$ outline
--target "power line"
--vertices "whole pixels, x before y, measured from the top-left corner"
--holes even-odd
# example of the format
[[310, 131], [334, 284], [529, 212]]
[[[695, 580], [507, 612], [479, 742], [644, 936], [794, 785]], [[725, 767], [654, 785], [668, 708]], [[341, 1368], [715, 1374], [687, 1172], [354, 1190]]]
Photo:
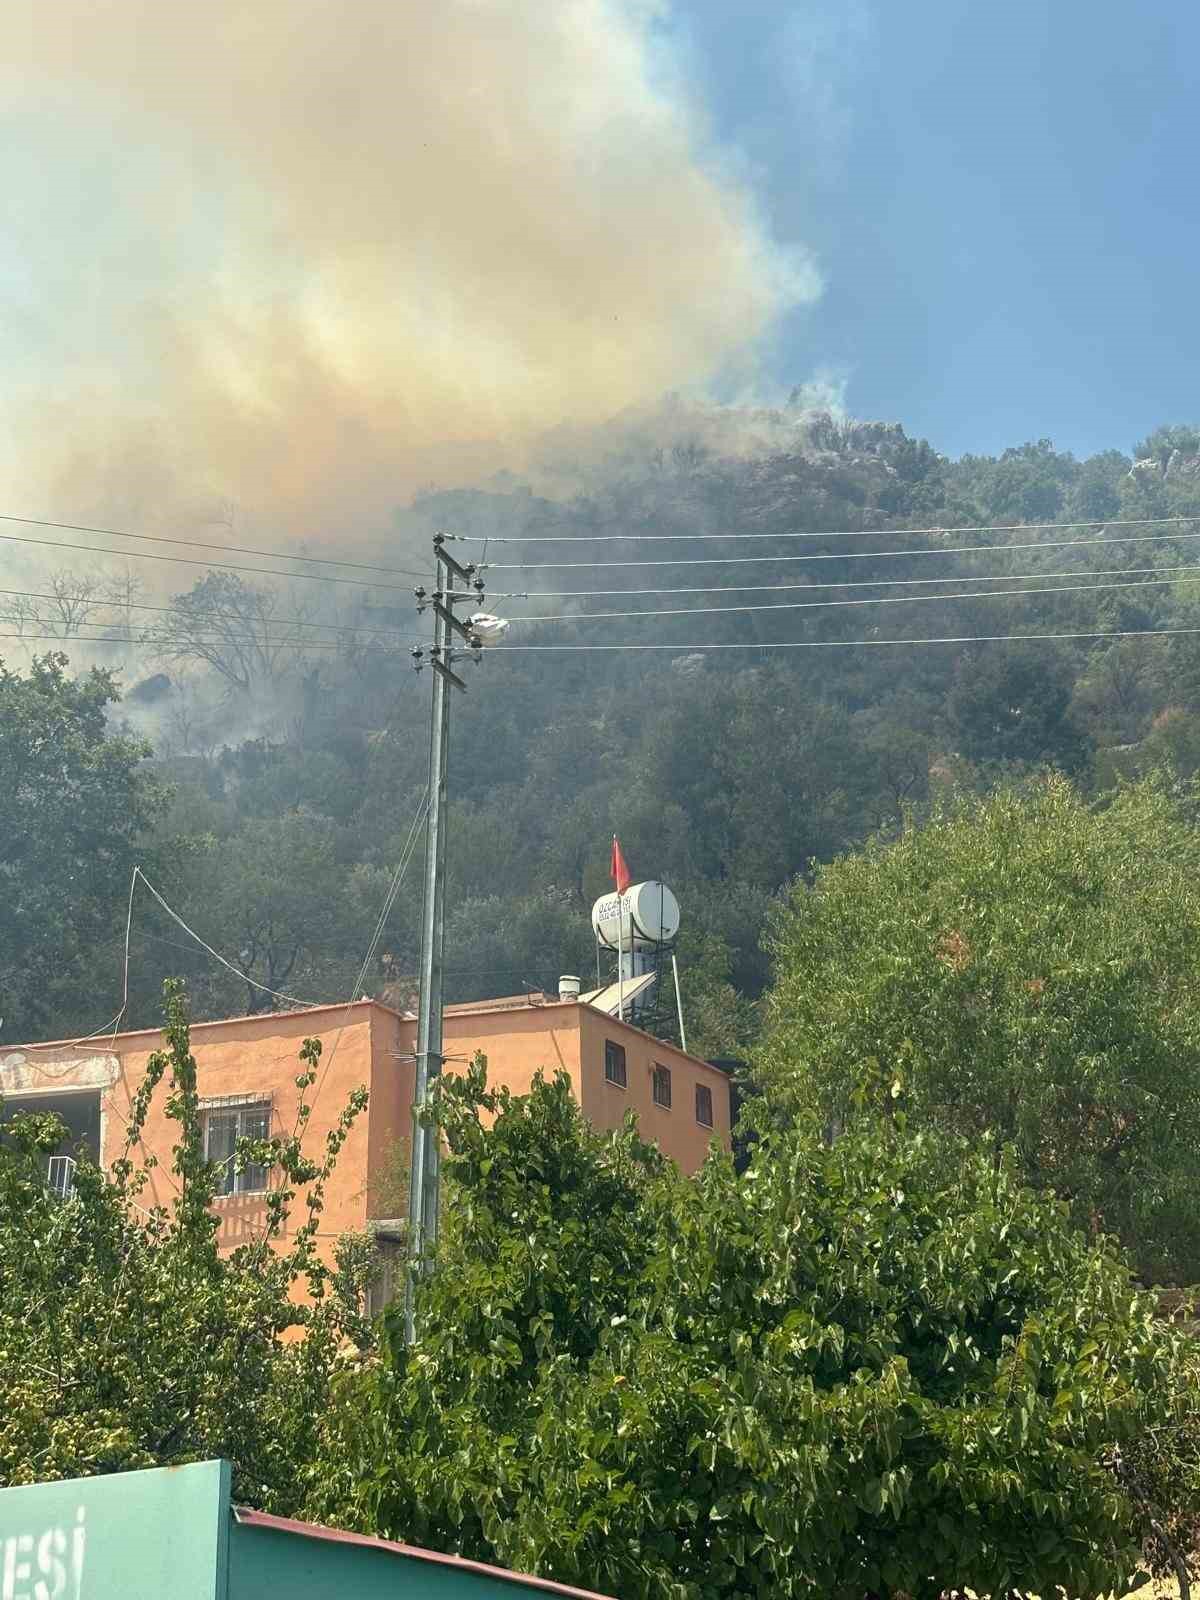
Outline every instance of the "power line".
[[[203, 558], [187, 558], [163, 555], [152, 552], [117, 550], [87, 546], [71, 542], [0, 534], [0, 541], [25, 543], [56, 549], [67, 549], [114, 556], [124, 560], [136, 559], [205, 567], [209, 570], [253, 573], [277, 578], [304, 579], [339, 585], [409, 594], [411, 590], [407, 587], [334, 576], [325, 573], [293, 572], [235, 564], [212, 562]], [[411, 576], [423, 577], [428, 575], [415, 573]], [[283, 559], [308, 559], [287, 557]]]
[[[247, 547], [235, 544], [219, 544], [196, 539], [186, 539], [147, 535], [114, 528], [93, 526], [0, 513], [0, 522], [125, 538], [139, 541], [283, 559], [310, 564], [327, 565], [420, 578], [426, 575], [405, 569], [359, 562], [308, 556], [284, 550]], [[121, 554], [134, 554], [134, 552], [117, 552]]]
[[[617, 567], [622, 569], [669, 566], [777, 564], [800, 562], [866, 560], [959, 554], [975, 554], [991, 551], [1009, 551], [1025, 549], [1053, 549], [1091, 545], [1142, 542], [1159, 542], [1165, 539], [1179, 540], [1200, 538], [1200, 533], [1123, 535], [1112, 538], [1075, 539], [1060, 541], [1024, 541], [998, 545], [952, 546], [912, 550], [856, 551], [798, 555], [749, 557], [667, 558], [650, 560], [529, 563], [487, 563], [487, 570], [535, 571]], [[1200, 518], [1188, 518], [1189, 523]]]
[[[87, 594], [65, 595], [32, 591], [22, 591], [0, 588], [0, 595], [78, 604], [97, 609], [137, 610], [185, 617], [198, 624], [224, 620], [250, 625], [244, 614], [216, 609], [201, 611], [181, 606], [161, 606], [118, 599], [108, 600], [94, 599]], [[263, 627], [292, 625], [309, 628], [318, 628], [345, 634], [369, 633], [374, 634], [385, 633], [407, 642], [415, 642], [414, 636], [401, 634], [399, 630], [375, 627], [367, 624], [352, 626], [334, 624], [301, 617], [281, 617], [270, 615], [262, 619]], [[110, 624], [85, 622], [79, 625], [106, 626]]]
[[[215, 646], [229, 644], [250, 644], [268, 647], [272, 649], [335, 650], [343, 648], [341, 640], [299, 640], [273, 639], [252, 635], [235, 636], [227, 634], [210, 638], [193, 638], [184, 642], [198, 646]], [[33, 643], [49, 642], [64, 645], [75, 643], [142, 645], [154, 642], [140, 636], [101, 634], [86, 634], [76, 631], [67, 634], [45, 633], [0, 633], [0, 640], [12, 640]], [[392, 648], [399, 648], [400, 640]]]
[[[561, 567], [630, 567], [668, 565], [767, 564], [778, 562], [879, 559], [934, 555], [974, 555], [1025, 549], [1045, 549], [1199, 538], [1200, 534], [1166, 534], [1160, 535], [1056, 541], [1033, 541], [1002, 545], [988, 545], [900, 551], [825, 553], [815, 555], [749, 558], [719, 558], [654, 562], [553, 563], [529, 566], [513, 564], [504, 570], [546, 570]], [[776, 584], [561, 591], [520, 591], [493, 595], [493, 599], [638, 597], [653, 595], [758, 592], [788, 588], [835, 588], [945, 583], [968, 581], [1017, 581], [1038, 577], [1075, 576], [1075, 572], [1059, 574], [999, 574], [980, 577], [964, 574], [939, 578], [888, 579], [782, 585]], [[149, 552], [101, 550], [57, 541], [16, 539], [56, 548], [74, 549], [128, 559], [147, 559], [202, 566], [212, 570], [250, 572], [268, 576], [307, 579], [386, 592], [411, 593], [407, 588], [319, 574], [286, 572], [156, 555]], [[142, 604], [115, 600], [96, 604], [110, 604], [116, 608], [158, 609], [184, 613], [185, 608], [154, 608]], [[1161, 570], [1156, 568], [1102, 570], [1106, 572]], [[12, 541], [16, 536], [0, 535], [0, 540]], [[18, 595], [30, 592], [8, 590], [3, 592]], [[331, 629], [335, 624], [308, 624]], [[365, 628], [361, 631], [380, 632], [391, 630]]]
[[495, 645], [489, 647], [489, 654], [504, 652], [598, 652], [651, 650], [684, 653], [719, 650], [821, 649], [890, 646], [911, 646], [1047, 640], [1079, 640], [1200, 634], [1200, 628], [1171, 628], [1157, 629], [1111, 630], [1092, 632], [1065, 632], [878, 639], [816, 640], [776, 642], [690, 643], [685, 644], [643, 643], [539, 645]]
[[350, 1011], [354, 1005], [403, 882], [420, 836], [421, 827], [430, 806], [430, 791], [426, 786], [415, 811], [401, 853], [398, 863], [345, 1009], [339, 1029], [314, 1090], [313, 1097], [309, 1107], [310, 1115], [323, 1089], [346, 1027]]
[[[797, 583], [700, 586], [679, 586], [664, 588], [554, 591], [527, 591], [490, 595], [490, 600], [525, 599], [637, 598], [655, 596], [767, 593], [840, 589], [909, 587], [977, 582], [1010, 583], [1080, 577], [1132, 576], [1150, 573], [1195, 571], [1197, 562], [1132, 568], [1089, 569], [1077, 567], [1066, 571], [1001, 574], [958, 573], [951, 576], [829, 581], [813, 578]], [[563, 616], [594, 615], [598, 613], [570, 613]]]
[[732, 606], [689, 607], [616, 612], [588, 612], [547, 616], [529, 615], [508, 619], [514, 623], [570, 623], [637, 618], [658, 618], [682, 615], [715, 615], [889, 604], [906, 604], [928, 601], [947, 603], [967, 599], [1085, 592], [1104, 592], [1123, 589], [1200, 582], [1198, 577], [1166, 578], [1117, 583], [1089, 583], [1015, 589], [998, 589], [940, 594], [929, 594]]
[[814, 539], [879, 537], [889, 532], [919, 535], [936, 535], [1050, 529], [1129, 527], [1198, 522], [1199, 516], [1172, 516], [1140, 519], [1119, 519], [1097, 518], [1069, 521], [953, 526], [936, 525], [927, 527], [766, 533], [756, 532], [665, 534], [642, 532], [627, 534], [564, 534], [547, 536], [491, 535], [484, 536], [447, 534], [445, 538], [479, 543], [540, 544], [557, 542], [594, 543], [653, 541], [722, 541], [734, 539]]
[[302, 1008], [314, 1006], [317, 1002], [302, 1000], [283, 992], [278, 991], [258, 982], [241, 971], [203, 940], [173, 909], [151, 883], [139, 867], [134, 867], [135, 878], [140, 880], [163, 909], [179, 927], [203, 949], [241, 981], [256, 989], [273, 997], [287, 1001]]

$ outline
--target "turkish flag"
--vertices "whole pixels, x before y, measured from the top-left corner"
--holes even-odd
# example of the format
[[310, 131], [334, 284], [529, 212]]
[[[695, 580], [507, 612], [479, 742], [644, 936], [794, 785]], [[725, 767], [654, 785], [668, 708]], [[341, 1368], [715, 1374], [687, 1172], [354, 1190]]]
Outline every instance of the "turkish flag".
[[623, 855], [618, 839], [614, 834], [612, 845], [610, 872], [616, 886], [618, 894], [624, 894], [631, 881], [631, 876]]

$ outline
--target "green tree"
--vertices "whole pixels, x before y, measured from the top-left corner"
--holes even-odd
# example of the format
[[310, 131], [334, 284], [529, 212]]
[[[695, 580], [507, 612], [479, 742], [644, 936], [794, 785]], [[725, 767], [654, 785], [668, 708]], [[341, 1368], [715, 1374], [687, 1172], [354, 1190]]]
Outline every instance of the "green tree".
[[[521, 1098], [485, 1091], [480, 1061], [469, 1078], [444, 1081], [440, 1116], [448, 1145], [444, 1248], [419, 1302], [421, 1339], [406, 1350], [398, 1316], [389, 1315], [380, 1363], [348, 1380], [330, 1417], [308, 1510], [315, 1515], [644, 1600], [819, 1595], [858, 1600], [867, 1592], [925, 1597], [950, 1589], [1103, 1595], [1129, 1585], [1152, 1513], [1115, 1472], [1121, 1451], [1186, 1413], [1179, 1340], [1156, 1320], [1152, 1300], [1133, 1291], [1121, 1259], [1072, 1229], [1059, 1202], [1022, 1187], [1013, 1164], [952, 1138], [869, 1127], [829, 1148], [801, 1129], [766, 1136], [740, 1178], [722, 1154], [689, 1181], [639, 1141], [633, 1128], [603, 1136], [586, 1127], [562, 1076]], [[1195, 1502], [1194, 1473], [1174, 1485], [1172, 1508]]]
[[[292, 1133], [243, 1143], [234, 1159], [270, 1165], [275, 1176], [262, 1235], [225, 1255], [217, 1248], [213, 1201], [219, 1170], [204, 1157], [196, 1084], [181, 991], [168, 984], [166, 1047], [152, 1056], [130, 1117], [124, 1154], [107, 1173], [79, 1158], [72, 1195], [62, 1200], [44, 1185], [45, 1155], [57, 1147], [64, 1131], [57, 1117], [21, 1115], [7, 1123], [0, 1158], [0, 1486], [179, 1463], [220, 1455], [233, 1460], [237, 1494], [268, 1510], [294, 1510], [345, 1339], [368, 1340], [359, 1308], [371, 1261], [364, 1241], [344, 1240], [335, 1269], [321, 1262], [315, 1247], [326, 1185], [353, 1119], [365, 1103], [365, 1090], [355, 1093], [316, 1161], [300, 1150], [308, 1113], [303, 1101]], [[166, 1081], [166, 1114], [179, 1125], [172, 1168], [179, 1191], [173, 1209], [140, 1207], [141, 1177], [133, 1159], [152, 1095]], [[321, 1045], [311, 1039], [303, 1047], [297, 1081], [304, 1092], [315, 1079]], [[287, 1233], [292, 1211], [300, 1210], [299, 1226]], [[289, 1297], [298, 1287], [306, 1293], [303, 1306]], [[304, 1337], [282, 1343], [289, 1329]]]
[[1047, 645], [1031, 647], [981, 645], [959, 657], [945, 702], [947, 729], [959, 752], [974, 762], [994, 764], [1055, 765], [1070, 773], [1078, 767], [1084, 755], [1084, 741], [1072, 714], [1073, 668], [1068, 658]]
[[67, 676], [67, 656], [55, 653], [36, 660], [24, 676], [0, 664], [0, 1015], [5, 1039], [27, 1039], [96, 1025], [96, 950], [107, 948], [123, 916], [133, 864], [144, 860], [148, 832], [166, 807], [168, 792], [149, 767], [150, 745], [112, 732], [106, 716], [120, 696], [112, 674], [96, 669], [77, 679]]
[[753, 1067], [766, 1119], [785, 1120], [812, 1112], [841, 1125], [900, 1106], [916, 1125], [948, 1125], [989, 1146], [1012, 1141], [1029, 1181], [1058, 1191], [1082, 1226], [1119, 1233], [1147, 1278], [1192, 1282], [1200, 1275], [1200, 1236], [1193, 1191], [1200, 1150], [1200, 1013], [1195, 1004], [1195, 974], [1200, 957], [1200, 833], [1193, 824], [1194, 790], [1174, 792], [1161, 779], [1126, 788], [1101, 807], [1090, 807], [1060, 778], [979, 801], [952, 799], [928, 824], [820, 869], [811, 886], [797, 885], [773, 926], [775, 981], [766, 1003], [766, 1033]]
[[358, 969], [363, 912], [350, 903], [348, 869], [339, 857], [337, 827], [331, 819], [297, 808], [275, 816], [246, 818], [232, 835], [211, 845], [183, 885], [191, 925], [253, 981], [247, 984], [204, 961], [205, 990], [210, 1008], [242, 1007], [251, 1014], [280, 1004], [267, 990], [319, 1001], [333, 995], [343, 995]]

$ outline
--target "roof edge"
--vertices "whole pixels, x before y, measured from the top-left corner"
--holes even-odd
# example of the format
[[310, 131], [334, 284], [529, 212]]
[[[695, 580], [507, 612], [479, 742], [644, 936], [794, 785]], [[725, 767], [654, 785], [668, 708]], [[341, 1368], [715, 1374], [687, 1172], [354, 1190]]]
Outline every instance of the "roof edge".
[[235, 1505], [232, 1509], [237, 1523], [281, 1531], [304, 1537], [377, 1549], [409, 1558], [524, 1586], [575, 1600], [612, 1600], [612, 1597], [458, 1556], [429, 1550], [394, 1541], [286, 1518]]
[[[246, 1014], [189, 1022], [189, 1032], [241, 1023], [271, 1021], [338, 1011], [349, 1012], [365, 1006], [379, 1009], [401, 1020], [405, 1020], [403, 1015], [385, 1002], [368, 997], [354, 1001], [340, 1001], [305, 1007], [296, 1007], [285, 1010]], [[37, 1041], [0, 1042], [0, 1054], [58, 1048], [85, 1049], [96, 1052], [115, 1048], [116, 1041], [160, 1035], [165, 1031], [163, 1027], [148, 1027], [98, 1035]]]

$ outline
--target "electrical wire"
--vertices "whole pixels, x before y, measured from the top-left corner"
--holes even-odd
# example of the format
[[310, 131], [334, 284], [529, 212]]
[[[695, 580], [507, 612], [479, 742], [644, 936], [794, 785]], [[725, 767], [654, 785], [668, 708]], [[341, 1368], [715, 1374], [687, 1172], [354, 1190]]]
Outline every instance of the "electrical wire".
[[[457, 977], [476, 976], [498, 976], [509, 977], [522, 975], [523, 969], [518, 967], [508, 968], [491, 966], [485, 967], [469, 967], [446, 963], [443, 967], [443, 973]], [[151, 944], [190, 953], [193, 947], [157, 934], [143, 933], [133, 941], [135, 945], [146, 947]], [[314, 949], [339, 952], [342, 948], [338, 943], [309, 946]]]
[[394, 874], [357, 976], [343, 1014], [343, 1018], [315, 1088], [309, 1107], [310, 1117], [325, 1084], [331, 1066], [341, 1041], [351, 1009], [358, 1002], [357, 998], [387, 921], [405, 877], [419, 838], [421, 827], [429, 810], [430, 800], [429, 790], [427, 785], [416, 809]]
[[[255, 644], [268, 646], [272, 649], [337, 650], [344, 648], [341, 640], [296, 640], [274, 639], [253, 635], [236, 636], [222, 635], [211, 638], [194, 638], [187, 640], [187, 644], [214, 646], [225, 644]], [[68, 634], [44, 633], [0, 633], [0, 640], [14, 640], [28, 642], [50, 642], [65, 646], [74, 643], [140, 645], [155, 642], [144, 637], [122, 635], [86, 634], [75, 631]], [[427, 641], [414, 639], [406, 642], [423, 643]], [[394, 647], [398, 648], [402, 640], [397, 640]], [[98, 627], [104, 624], [93, 624]]]
[[891, 604], [908, 604], [926, 601], [949, 603], [965, 599], [1089, 592], [1104, 592], [1123, 589], [1200, 582], [1198, 577], [1176, 577], [1117, 583], [1088, 583], [1014, 589], [958, 592], [951, 594], [929, 594], [729, 606], [689, 607], [619, 612], [586, 612], [548, 616], [529, 615], [507, 619], [512, 623], [572, 623], [635, 618], [656, 618], [689, 615], [733, 614]]
[[130, 952], [134, 901], [137, 884], [140, 880], [171, 918], [192, 940], [242, 981], [261, 991], [302, 1006], [308, 1006], [316, 1003], [297, 1000], [293, 997], [266, 987], [235, 967], [197, 935], [169, 905], [145, 875], [139, 866], [135, 865], [131, 873], [125, 932], [121, 1007], [115, 1017], [93, 1032], [73, 1041], [75, 1047], [102, 1036], [111, 1035], [114, 1047], [117, 1033], [128, 1007]]
[[101, 1035], [107, 1035], [111, 1029], [112, 1044], [115, 1048], [115, 1038], [128, 1007], [130, 947], [134, 898], [140, 869], [135, 865], [131, 873], [124, 941], [123, 984], [122, 1003], [116, 1016], [98, 1030], [75, 1041], [77, 1046]]
[[[115, 556], [123, 560], [147, 560], [204, 567], [211, 571], [246, 572], [278, 578], [309, 580], [344, 586], [411, 594], [411, 588], [403, 586], [335, 576], [325, 573], [297, 572], [227, 563], [214, 562], [198, 557], [188, 558], [164, 555], [153, 552], [120, 550], [82, 545], [74, 542], [35, 538], [27, 536], [0, 534], [0, 541], [25, 543], [49, 548], [82, 551], [90, 554]], [[420, 578], [422, 574], [414, 573], [409, 575]], [[280, 559], [308, 559], [284, 557]]]
[[1169, 566], [1129, 567], [1101, 569], [1074, 568], [1066, 571], [1001, 574], [960, 573], [949, 576], [830, 581], [815, 578], [793, 583], [702, 586], [674, 586], [666, 588], [513, 592], [490, 595], [492, 601], [515, 599], [528, 600], [606, 598], [639, 598], [652, 596], [699, 595], [723, 595], [842, 589], [911, 587], [976, 582], [1016, 583], [1080, 577], [1131, 576], [1160, 572], [1186, 572], [1196, 569], [1196, 562]]
[[[0, 595], [57, 602], [65, 600], [97, 609], [136, 610], [160, 614], [182, 616], [196, 623], [205, 623], [225, 620], [249, 625], [244, 614], [216, 609], [199, 610], [181, 606], [160, 606], [142, 602], [96, 599], [87, 594], [65, 595], [35, 591], [23, 591], [0, 588]], [[412, 643], [411, 637], [390, 628], [380, 628], [367, 624], [354, 625], [334, 624], [301, 617], [280, 617], [272, 615], [262, 619], [262, 626], [296, 626], [321, 629], [345, 634], [370, 633], [388, 633]], [[84, 622], [80, 625], [105, 626], [116, 625]]]
[[[796, 562], [870, 560], [963, 554], [1030, 549], [1053, 549], [1092, 545], [1192, 539], [1200, 538], [1200, 533], [1123, 535], [1114, 538], [1097, 538], [1056, 541], [1026, 541], [997, 545], [950, 546], [912, 550], [856, 551], [798, 555], [747, 557], [667, 558], [650, 560], [529, 563], [489, 563], [489, 570], [535, 571], [617, 567], [622, 569], [669, 566], [779, 564]], [[1188, 518], [1189, 523], [1200, 519]]]
[[[133, 533], [125, 530], [0, 513], [0, 522], [117, 537], [145, 542], [289, 560], [308, 564], [325, 565], [418, 578], [423, 575], [406, 569], [358, 562], [308, 556], [285, 550], [256, 548], [232, 544], [221, 544], [195, 539], [184, 539]], [[135, 552], [116, 552], [129, 555]]]
[[954, 526], [935, 525], [930, 527], [771, 533], [759, 532], [664, 534], [642, 532], [627, 534], [565, 534], [546, 536], [445, 534], [445, 538], [463, 542], [484, 542], [484, 552], [481, 564], [486, 560], [487, 542], [522, 545], [559, 542], [596, 543], [651, 541], [719, 541], [735, 539], [813, 539], [878, 537], [887, 533], [923, 535], [935, 535], [1052, 529], [1127, 527], [1198, 522], [1199, 516], [1172, 516], [1134, 519], [1093, 518], [1076, 521], [1066, 521]]
[[377, 921], [374, 933], [360, 968], [354, 987], [357, 992], [365, 978], [406, 873], [415, 845], [418, 832], [429, 810], [429, 791], [426, 785], [413, 818], [399, 861]]
[[673, 651], [677, 654], [718, 650], [816, 649], [891, 646], [912, 646], [1048, 640], [1082, 640], [1200, 634], [1200, 627], [1168, 627], [1170, 628], [1015, 634], [948, 636], [941, 637], [761, 642], [640, 643], [537, 645], [495, 645], [487, 647], [489, 655], [507, 652], [598, 652], [651, 650], [658, 651]]
[[261, 992], [303, 1008], [315, 1007], [319, 1002], [304, 1000], [269, 987], [256, 981], [236, 967], [201, 938], [166, 901], [148, 879], [139, 867], [134, 868], [135, 875], [142, 882], [162, 908], [180, 928], [202, 948], [241, 981]]

